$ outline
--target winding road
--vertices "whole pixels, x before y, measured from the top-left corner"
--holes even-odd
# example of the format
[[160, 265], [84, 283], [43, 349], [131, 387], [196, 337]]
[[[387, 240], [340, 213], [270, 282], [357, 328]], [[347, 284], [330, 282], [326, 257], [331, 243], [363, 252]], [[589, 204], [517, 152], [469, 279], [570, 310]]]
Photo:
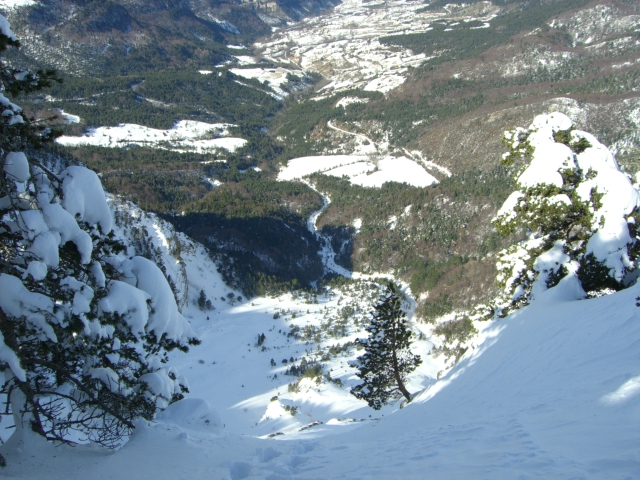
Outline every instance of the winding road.
[[378, 147], [377, 146], [371, 139], [366, 136], [362, 134], [352, 132], [348, 131], [336, 126], [331, 123], [331, 119], [326, 123], [329, 128], [339, 132], [357, 137], [359, 137], [368, 141], [374, 147], [376, 151], [378, 151]]

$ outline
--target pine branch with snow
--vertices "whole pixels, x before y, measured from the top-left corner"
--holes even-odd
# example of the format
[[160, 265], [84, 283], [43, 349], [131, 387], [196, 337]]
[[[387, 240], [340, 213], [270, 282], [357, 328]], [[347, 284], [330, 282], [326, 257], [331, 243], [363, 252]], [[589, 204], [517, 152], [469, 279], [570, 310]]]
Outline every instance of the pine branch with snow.
[[[4, 383], [0, 390], [9, 400], [0, 416], [13, 415], [18, 436], [34, 431], [50, 440], [67, 443], [85, 439], [112, 448], [120, 445], [132, 431], [136, 417], [151, 419], [158, 410], [181, 398], [188, 387], [186, 380], [167, 364], [167, 353], [176, 348], [187, 351], [189, 345], [198, 343], [188, 322], [179, 312], [171, 289], [160, 269], [153, 262], [141, 257], [126, 258], [123, 245], [112, 234], [112, 219], [99, 178], [95, 173], [81, 166], [70, 166], [57, 175], [23, 153], [22, 148], [45, 139], [48, 133], [20, 115], [21, 110], [0, 93], [0, 100], [6, 107], [0, 120], [0, 155], [3, 167], [0, 179], [0, 366], [4, 371]], [[7, 81], [9, 69], [1, 65], [2, 92], [29, 92], [43, 84]], [[0, 16], [0, 52], [8, 45], [18, 46], [5, 18]], [[25, 74], [24, 79], [35, 78]]]
[[504, 140], [510, 151], [503, 156], [503, 165], [513, 165], [519, 158], [528, 161], [516, 174], [517, 190], [509, 196], [492, 222], [501, 234], [509, 234], [524, 230], [527, 239], [500, 253], [497, 265], [499, 283], [504, 289], [501, 300], [503, 312], [527, 304], [532, 298], [560, 282], [573, 283], [575, 297], [580, 298], [610, 289], [617, 290], [624, 288], [632, 281], [640, 248], [638, 233], [640, 197], [629, 179], [619, 168], [611, 152], [592, 135], [575, 129], [570, 119], [563, 114], [555, 113], [537, 117], [528, 129], [519, 128], [506, 133]]

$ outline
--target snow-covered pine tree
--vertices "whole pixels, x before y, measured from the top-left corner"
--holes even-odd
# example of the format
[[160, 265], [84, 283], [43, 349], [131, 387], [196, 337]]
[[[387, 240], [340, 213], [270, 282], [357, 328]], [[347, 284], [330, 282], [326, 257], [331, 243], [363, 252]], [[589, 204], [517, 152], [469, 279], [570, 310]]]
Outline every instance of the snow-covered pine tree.
[[385, 295], [375, 307], [370, 324], [366, 328], [370, 336], [366, 339], [359, 339], [360, 344], [365, 347], [365, 353], [357, 359], [359, 372], [355, 374], [364, 382], [352, 388], [351, 393], [358, 398], [366, 400], [369, 406], [377, 410], [386, 404], [394, 402], [403, 396], [410, 402], [411, 396], [405, 385], [406, 376], [417, 368], [422, 362], [420, 355], [413, 355], [410, 350], [412, 332], [407, 327], [406, 315], [402, 307], [401, 296], [397, 288], [393, 283], [389, 283], [386, 290]]
[[[12, 415], [16, 426], [14, 437], [19, 441], [32, 430], [50, 440], [68, 443], [84, 439], [115, 448], [131, 433], [136, 417], [151, 419], [157, 410], [180, 398], [187, 387], [186, 380], [167, 364], [167, 352], [175, 348], [185, 350], [197, 341], [188, 323], [179, 312], [169, 285], [157, 266], [143, 257], [125, 258], [123, 245], [115, 240], [111, 231], [112, 219], [99, 178], [95, 173], [81, 166], [70, 166], [57, 174], [24, 153], [26, 147], [35, 145], [51, 137], [49, 129], [36, 127], [5, 95], [37, 90], [55, 77], [51, 72], [28, 73], [9, 69], [0, 57], [0, 101], [4, 108], [0, 120], [0, 331], [0, 366], [4, 379], [0, 392], [9, 399], [0, 416]], [[5, 18], [0, 15], [0, 53], [19, 45]]]
[[524, 161], [515, 175], [517, 190], [509, 196], [492, 222], [501, 234], [510, 234], [523, 230], [529, 238], [498, 254], [498, 281], [504, 289], [499, 308], [502, 314], [529, 303], [532, 298], [562, 281], [575, 298], [601, 294], [609, 289], [616, 290], [622, 289], [635, 279], [640, 245], [638, 238], [640, 197], [626, 174], [621, 171], [612, 153], [592, 135], [574, 128], [571, 120], [561, 112], [537, 117], [528, 129], [519, 128], [505, 133], [504, 140], [510, 151], [504, 154], [502, 164], [509, 166]]

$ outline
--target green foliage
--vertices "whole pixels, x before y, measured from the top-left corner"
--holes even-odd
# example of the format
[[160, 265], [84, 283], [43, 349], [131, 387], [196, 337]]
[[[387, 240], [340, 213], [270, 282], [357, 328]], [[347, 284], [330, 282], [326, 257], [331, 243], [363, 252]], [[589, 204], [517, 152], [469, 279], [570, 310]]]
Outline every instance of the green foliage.
[[309, 361], [305, 358], [303, 358], [298, 366], [294, 364], [289, 367], [285, 372], [285, 375], [291, 375], [300, 377], [297, 382], [298, 384], [301, 378], [313, 379], [317, 379], [322, 377], [323, 373], [323, 365], [315, 360]]
[[529, 160], [533, 154], [533, 148], [527, 140], [529, 135], [527, 130], [518, 127], [510, 132], [505, 132], [501, 143], [509, 150], [502, 158], [500, 164], [506, 167], [511, 167], [517, 162], [519, 163], [523, 160]]
[[277, 170], [279, 166], [279, 159], [285, 150], [281, 142], [273, 139], [269, 134], [264, 131], [264, 127], [260, 124], [248, 123], [243, 123], [237, 128], [232, 128], [231, 133], [247, 140], [247, 143], [232, 153], [226, 154], [226, 163], [231, 167], [229, 173], [234, 167], [239, 170], [245, 170], [251, 166], [260, 165], [265, 162], [273, 169]]
[[212, 190], [201, 198], [182, 207], [186, 213], [209, 213], [223, 215], [227, 218], [235, 218], [270, 217], [285, 218], [291, 221], [303, 222], [310, 213], [318, 209], [321, 205], [318, 195], [306, 185], [295, 182], [282, 182], [263, 178], [247, 170], [237, 182], [228, 182]]
[[468, 260], [468, 258], [461, 256], [451, 256], [441, 262], [425, 262], [417, 267], [416, 272], [412, 275], [410, 285], [412, 292], [419, 292], [428, 291], [434, 288], [438, 283], [443, 274], [453, 266], [465, 264]]
[[239, 77], [224, 68], [206, 76], [194, 69], [182, 70], [166, 70], [142, 74], [98, 78], [76, 77], [64, 77], [64, 83], [52, 88], [50, 95], [56, 99], [50, 105], [79, 116], [87, 127], [116, 126], [122, 123], [133, 123], [159, 129], [169, 129], [179, 120], [190, 119], [235, 123], [250, 122], [265, 124], [267, 118], [273, 116], [280, 109], [280, 103], [264, 91], [266, 87], [256, 80]]
[[454, 363], [457, 363], [465, 352], [467, 351], [468, 347], [464, 346], [468, 340], [478, 333], [471, 320], [468, 317], [464, 316], [453, 320], [446, 321], [437, 325], [434, 330], [435, 334], [443, 337], [443, 345], [433, 349], [433, 354], [437, 356], [443, 353], [447, 362], [452, 356], [454, 359]]
[[346, 108], [334, 106], [340, 99], [346, 97], [355, 97], [373, 100], [384, 98], [379, 92], [368, 92], [361, 90], [347, 90], [327, 98], [319, 100], [311, 100], [305, 97], [300, 98], [290, 97], [284, 101], [283, 108], [273, 119], [272, 135], [283, 140], [286, 145], [281, 157], [282, 161], [303, 156], [314, 153], [321, 153], [325, 147], [329, 147], [330, 143], [323, 139], [312, 139], [315, 129], [319, 127], [324, 128], [328, 121], [335, 119], [346, 120], [351, 115], [358, 117], [362, 115], [364, 104], [350, 104]]
[[433, 299], [428, 299], [428, 301], [421, 305], [421, 315], [427, 323], [432, 323], [438, 318], [450, 313], [454, 309], [454, 305], [449, 295], [443, 295]]
[[[348, 122], [367, 121], [380, 123], [379, 131], [388, 132], [390, 141], [397, 147], [406, 147], [411, 145], [425, 128], [439, 121], [450, 118], [458, 117], [477, 109], [486, 103], [487, 99], [481, 88], [476, 91], [464, 92], [453, 98], [441, 98], [440, 93], [432, 94], [428, 92], [421, 93], [417, 99], [393, 98], [386, 100], [384, 98], [373, 100], [366, 104], [355, 104], [356, 108], [351, 108], [339, 117], [343, 121]], [[420, 128], [416, 128], [414, 124], [417, 120], [421, 122]], [[372, 134], [374, 141], [383, 139]]]
[[640, 71], [637, 69], [634, 69], [613, 74], [607, 74], [609, 72], [603, 72], [604, 74], [598, 76], [586, 78], [581, 82], [573, 84], [561, 84], [555, 87], [554, 93], [558, 95], [574, 94], [579, 95], [592, 94], [601, 95], [618, 95], [637, 90], [640, 85]]
[[413, 355], [410, 350], [412, 332], [406, 327], [406, 313], [402, 310], [400, 293], [394, 284], [389, 283], [385, 295], [375, 307], [370, 325], [366, 329], [369, 334], [368, 339], [358, 340], [366, 352], [358, 358], [358, 370], [357, 376], [364, 382], [351, 389], [351, 393], [357, 398], [366, 400], [369, 406], [377, 410], [384, 405], [395, 401], [404, 396], [408, 402], [412, 399], [404, 384], [407, 375], [416, 369], [422, 362], [420, 355]]
[[478, 254], [483, 257], [490, 253], [498, 250], [500, 243], [500, 234], [496, 231], [491, 231], [484, 236], [478, 248]]
[[[466, 208], [468, 204], [490, 206], [495, 209], [505, 200], [514, 184], [508, 168], [496, 167], [488, 172], [473, 168], [443, 180], [438, 184], [424, 189], [390, 182], [377, 189], [370, 189], [351, 184], [346, 180], [319, 174], [312, 175], [311, 179], [318, 189], [330, 196], [332, 203], [319, 219], [323, 233], [331, 234], [334, 251], [339, 252], [341, 265], [350, 266], [359, 271], [373, 264], [378, 269], [394, 269], [400, 277], [411, 284], [413, 294], [417, 295], [436, 286], [450, 272], [457, 269], [470, 258], [483, 258], [490, 252], [496, 252], [504, 243], [497, 233], [493, 232], [480, 239], [467, 234], [471, 225], [485, 223], [486, 210]], [[430, 296], [424, 311], [430, 311], [429, 318], [436, 312], [447, 313], [454, 304], [454, 300], [438, 300], [436, 296]], [[357, 236], [349, 238], [350, 227], [340, 226], [351, 224], [354, 218], [362, 219], [362, 226]], [[388, 220], [390, 216], [399, 217], [395, 230], [389, 230]], [[402, 215], [408, 205], [412, 205], [409, 215]], [[342, 257], [346, 252], [351, 254], [350, 261]], [[456, 252], [466, 252], [464, 257]]]
[[198, 306], [201, 311], [208, 311], [213, 309], [214, 308], [210, 299], [208, 299], [204, 290], [201, 290], [198, 298], [197, 303]]
[[[74, 157], [92, 169], [102, 173], [106, 188], [110, 191], [115, 191], [133, 201], [146, 210], [156, 212], [208, 211], [219, 212], [220, 197], [232, 191], [236, 193], [250, 189], [256, 189], [256, 198], [240, 202], [238, 216], [256, 208], [266, 208], [271, 212], [280, 212], [279, 208], [288, 209], [282, 202], [292, 206], [296, 212], [305, 212], [309, 208], [315, 208], [319, 197], [305, 186], [288, 182], [277, 182], [266, 179], [266, 175], [249, 169], [242, 174], [238, 168], [247, 168], [255, 162], [273, 160], [280, 150], [263, 134], [256, 134], [249, 137], [249, 143], [236, 154], [229, 155], [226, 162], [215, 162], [219, 155], [175, 152], [166, 150], [141, 147], [113, 148], [83, 146], [70, 148], [57, 146], [55, 150], [65, 155]], [[205, 195], [212, 190], [209, 177], [214, 177], [228, 184], [237, 184], [236, 186], [226, 185], [211, 194], [211, 199]], [[251, 156], [251, 160], [247, 160], [248, 153], [262, 147], [264, 151]], [[268, 188], [275, 190], [267, 200], [264, 192]], [[256, 200], [261, 207], [254, 206]]]
[[592, 146], [587, 139], [583, 137], [573, 140], [571, 133], [573, 130], [573, 128], [566, 130], [561, 130], [553, 132], [553, 137], [555, 142], [564, 144], [571, 148], [574, 153], [579, 154], [583, 152], [588, 148]]
[[292, 417], [295, 417], [298, 411], [299, 407], [297, 406], [292, 406], [286, 405], [285, 407], [285, 411], [289, 412]]
[[623, 282], [618, 281], [610, 275], [610, 268], [603, 263], [597, 260], [594, 255], [590, 253], [581, 257], [579, 260], [580, 264], [577, 275], [585, 292], [595, 292], [608, 289], [614, 291], [618, 291], [624, 288]]
[[92, 146], [64, 147], [56, 144], [54, 152], [67, 157], [73, 157], [78, 161], [82, 161], [87, 167], [104, 174], [115, 172], [153, 170], [162, 172], [189, 171], [201, 171], [203, 163], [217, 158], [217, 155], [182, 152], [136, 146], [131, 146], [119, 148]]
[[[23, 113], [22, 108], [14, 104], [4, 104], [2, 116], [4, 120], [0, 122], [0, 148], [5, 152], [20, 151], [27, 147], [39, 148], [53, 140], [59, 133], [48, 126], [36, 122]], [[0, 61], [0, 92], [8, 94], [12, 98], [40, 90], [61, 81], [53, 70], [39, 70], [35, 73], [25, 72], [8, 66], [3, 57]], [[19, 48], [20, 41], [9, 39], [5, 34], [0, 34], [0, 54], [4, 54], [8, 47]]]

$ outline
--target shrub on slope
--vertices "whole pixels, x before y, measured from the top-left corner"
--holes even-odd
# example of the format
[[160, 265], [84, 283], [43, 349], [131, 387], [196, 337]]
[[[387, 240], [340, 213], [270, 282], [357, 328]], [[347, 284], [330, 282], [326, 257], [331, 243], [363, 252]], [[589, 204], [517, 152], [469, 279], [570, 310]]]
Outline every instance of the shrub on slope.
[[562, 113], [537, 116], [529, 129], [518, 128], [505, 134], [505, 142], [509, 149], [503, 158], [503, 164], [510, 165], [525, 160], [516, 175], [516, 190], [509, 196], [493, 221], [498, 230], [505, 235], [523, 229], [528, 233], [528, 239], [501, 252], [498, 261], [498, 282], [504, 288], [500, 308], [508, 309], [529, 303], [531, 298], [562, 281], [574, 283], [576, 298], [597, 295], [607, 289], [619, 290], [626, 287], [634, 279], [640, 247], [638, 235], [640, 197], [627, 175], [622, 172], [610, 151], [591, 134], [574, 129], [571, 120]]

